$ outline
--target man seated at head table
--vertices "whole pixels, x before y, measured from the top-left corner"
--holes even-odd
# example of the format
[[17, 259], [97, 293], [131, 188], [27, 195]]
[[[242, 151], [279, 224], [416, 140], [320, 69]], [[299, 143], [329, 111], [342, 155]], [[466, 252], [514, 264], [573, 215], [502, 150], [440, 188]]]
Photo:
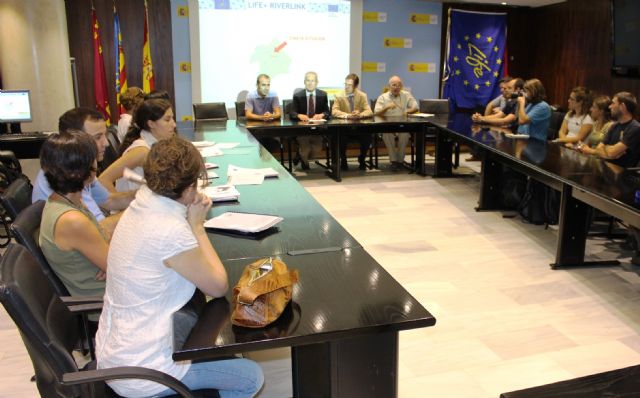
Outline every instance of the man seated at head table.
[[[508, 126], [513, 128], [517, 127], [517, 108], [518, 104], [516, 98], [523, 95], [522, 91], [525, 83], [523, 79], [517, 78], [504, 78], [509, 80], [505, 83], [501, 83], [501, 89], [502, 95], [497, 99], [502, 99], [502, 107], [496, 106], [492, 108], [492, 113], [483, 115], [476, 113], [472, 115], [472, 120], [477, 123], [489, 124], [496, 126]], [[488, 107], [492, 104], [490, 103], [487, 107]]]
[[[318, 79], [316, 72], [311, 71], [306, 73], [304, 81], [305, 89], [294, 93], [290, 117], [293, 120], [298, 120], [304, 122], [311, 120], [329, 119], [330, 113], [327, 94], [324, 90], [317, 89]], [[309, 169], [308, 159], [315, 157], [322, 149], [322, 137], [318, 135], [308, 135], [296, 137], [299, 144], [299, 155], [302, 169], [305, 170]]]
[[[135, 192], [109, 192], [95, 177], [82, 191], [82, 200], [84, 204], [106, 231], [112, 232], [120, 216], [120, 213], [107, 217], [102, 209], [109, 211], [124, 210], [133, 199]], [[102, 161], [108, 142], [106, 136], [106, 123], [103, 114], [91, 108], [80, 107], [69, 110], [59, 117], [59, 131], [72, 130], [80, 130], [87, 134], [97, 143], [97, 162]], [[46, 200], [53, 192], [42, 169], [37, 174], [34, 184], [32, 195], [32, 203], [41, 200]]]
[[640, 123], [634, 119], [633, 115], [637, 107], [637, 100], [635, 96], [628, 92], [618, 92], [613, 98], [610, 107], [612, 117], [615, 122], [611, 127], [602, 142], [598, 144], [594, 149], [586, 145], [579, 144], [576, 149], [583, 153], [597, 156], [623, 167], [636, 167], [640, 159]]
[[[256, 84], [256, 90], [248, 93], [245, 103], [245, 115], [248, 120], [267, 121], [280, 120], [281, 114], [281, 109], [278, 96], [275, 92], [270, 91], [270, 77], [265, 74], [261, 74], [257, 77]], [[280, 145], [278, 138], [266, 137], [257, 139], [265, 148], [271, 152], [276, 151]]]
[[[407, 91], [403, 89], [403, 83], [399, 76], [392, 76], [388, 83], [389, 90], [378, 97], [374, 111], [376, 116], [401, 116], [418, 111], [418, 104], [414, 97]], [[409, 133], [384, 133], [382, 137], [388, 152], [392, 170], [400, 170], [403, 165], [406, 148], [410, 135]]]
[[[345, 77], [345, 88], [343, 92], [335, 96], [332, 111], [332, 116], [336, 118], [349, 119], [360, 119], [373, 117], [373, 114], [366, 94], [358, 89], [359, 83], [359, 78], [356, 73], [351, 73]], [[340, 154], [342, 170], [348, 170], [348, 165], [346, 155], [346, 148], [349, 140], [357, 141], [360, 145], [360, 153], [358, 157], [360, 171], [366, 169], [365, 161], [366, 153], [372, 142], [372, 137], [370, 134], [362, 135], [345, 136], [341, 141]]]

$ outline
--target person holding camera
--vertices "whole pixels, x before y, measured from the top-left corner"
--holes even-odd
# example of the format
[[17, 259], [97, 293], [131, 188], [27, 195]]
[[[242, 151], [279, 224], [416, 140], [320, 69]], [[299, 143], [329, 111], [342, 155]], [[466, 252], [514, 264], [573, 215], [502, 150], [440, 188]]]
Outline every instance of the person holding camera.
[[551, 107], [545, 102], [546, 94], [544, 87], [539, 79], [534, 78], [526, 81], [524, 85], [524, 95], [517, 98], [518, 107], [516, 112], [518, 125], [517, 132], [520, 134], [524, 134], [528, 135], [532, 138], [540, 140], [547, 140], [547, 131], [549, 126], [551, 115]]
[[508, 81], [502, 91], [502, 98], [505, 100], [503, 109], [497, 109], [497, 111], [490, 114], [481, 115], [479, 112], [472, 115], [472, 120], [476, 123], [481, 123], [499, 126], [507, 126], [513, 128], [517, 127], [517, 114], [517, 98], [523, 95], [522, 92], [524, 85], [524, 80], [520, 78], [513, 78]]
[[592, 130], [593, 126], [593, 120], [589, 114], [589, 110], [592, 104], [592, 97], [590, 91], [584, 87], [576, 87], [571, 92], [568, 102], [568, 108], [569, 110], [565, 116], [559, 132], [559, 138], [555, 141], [568, 143], [584, 142]]

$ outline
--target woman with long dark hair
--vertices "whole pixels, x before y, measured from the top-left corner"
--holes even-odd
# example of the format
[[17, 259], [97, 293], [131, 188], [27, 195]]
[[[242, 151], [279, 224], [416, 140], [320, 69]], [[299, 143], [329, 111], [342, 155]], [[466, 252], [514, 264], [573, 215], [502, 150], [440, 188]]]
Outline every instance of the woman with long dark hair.
[[143, 101], [136, 109], [133, 116], [134, 123], [125, 136], [121, 146], [122, 156], [113, 163], [99, 176], [99, 180], [108, 190], [120, 192], [134, 190], [140, 188], [140, 183], [122, 177], [126, 167], [143, 177], [143, 165], [151, 147], [157, 142], [174, 136], [176, 124], [170, 102], [163, 99], [151, 99]]

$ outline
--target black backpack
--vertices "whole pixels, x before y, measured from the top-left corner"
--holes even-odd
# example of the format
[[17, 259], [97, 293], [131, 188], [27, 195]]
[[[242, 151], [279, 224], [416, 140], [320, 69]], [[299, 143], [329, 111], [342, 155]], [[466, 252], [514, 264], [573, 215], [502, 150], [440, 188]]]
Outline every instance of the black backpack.
[[526, 222], [537, 225], [554, 225], [558, 223], [560, 202], [560, 192], [557, 191], [529, 177], [526, 185], [526, 189], [520, 205], [518, 207], [518, 212]]

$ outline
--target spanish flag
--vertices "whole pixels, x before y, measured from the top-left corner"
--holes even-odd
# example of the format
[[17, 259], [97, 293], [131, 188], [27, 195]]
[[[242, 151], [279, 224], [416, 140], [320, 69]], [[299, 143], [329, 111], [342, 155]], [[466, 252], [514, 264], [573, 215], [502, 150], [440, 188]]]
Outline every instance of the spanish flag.
[[103, 114], [108, 126], [110, 123], [111, 117], [108, 99], [107, 83], [103, 57], [102, 47], [100, 41], [99, 27], [95, 9], [92, 8], [93, 43], [94, 53], [94, 85], [96, 108]]
[[118, 110], [119, 114], [123, 114], [127, 112], [120, 104], [120, 94], [127, 92], [127, 80], [125, 62], [119, 19], [114, 3], [113, 13], [114, 11], [114, 38], [115, 50], [114, 54], [116, 54], [115, 59], [115, 85], [116, 101], [118, 105]]
[[147, 94], [155, 89], [155, 79], [153, 71], [152, 61], [151, 57], [149, 37], [148, 22], [148, 14], [147, 1], [145, 0], [144, 4], [145, 6], [144, 34], [143, 49], [143, 61], [142, 65], [143, 71], [143, 89]]

